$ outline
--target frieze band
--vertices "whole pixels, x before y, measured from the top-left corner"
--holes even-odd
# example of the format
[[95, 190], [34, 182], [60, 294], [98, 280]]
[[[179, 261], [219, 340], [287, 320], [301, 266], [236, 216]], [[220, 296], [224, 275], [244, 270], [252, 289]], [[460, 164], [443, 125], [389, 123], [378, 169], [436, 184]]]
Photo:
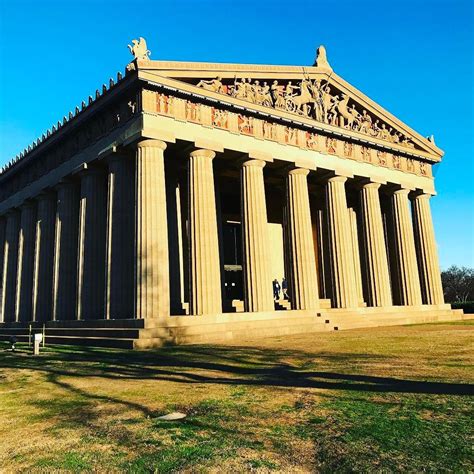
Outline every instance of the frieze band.
[[256, 118], [241, 113], [239, 114], [183, 99], [155, 91], [143, 90], [143, 107], [145, 112], [155, 113], [207, 126], [220, 128], [234, 133], [238, 133], [314, 151], [336, 155], [342, 157], [419, 175], [431, 177], [431, 166], [423, 162], [384, 151], [374, 149], [337, 138], [330, 137]]

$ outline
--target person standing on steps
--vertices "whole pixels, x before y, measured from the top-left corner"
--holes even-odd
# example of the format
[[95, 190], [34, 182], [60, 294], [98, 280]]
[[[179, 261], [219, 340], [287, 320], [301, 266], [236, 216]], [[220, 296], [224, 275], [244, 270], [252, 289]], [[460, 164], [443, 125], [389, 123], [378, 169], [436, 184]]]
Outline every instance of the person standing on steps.
[[285, 277], [284, 278], [283, 276], [281, 285], [283, 296], [283, 297], [285, 300], [289, 300], [288, 289], [288, 285], [287, 281]]
[[280, 290], [281, 288], [279, 283], [277, 279], [275, 278], [273, 281], [273, 288], [274, 300], [277, 301], [279, 300], [280, 296]]

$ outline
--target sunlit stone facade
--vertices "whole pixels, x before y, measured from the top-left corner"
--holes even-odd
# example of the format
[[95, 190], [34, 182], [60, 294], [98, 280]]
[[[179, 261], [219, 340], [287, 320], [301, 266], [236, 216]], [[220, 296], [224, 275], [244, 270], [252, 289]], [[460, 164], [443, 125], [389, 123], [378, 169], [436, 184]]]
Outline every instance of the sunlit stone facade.
[[[0, 175], [0, 323], [59, 323], [71, 321], [99, 321], [143, 319], [163, 328], [210, 323], [225, 323], [224, 332], [244, 321], [279, 320], [283, 317], [318, 317], [322, 314], [381, 315], [406, 309], [410, 315], [449, 308], [444, 303], [429, 199], [435, 194], [431, 168], [443, 156], [432, 140], [422, 137], [342, 79], [330, 67], [322, 47], [313, 67], [167, 62], [149, 60], [146, 54], [138, 55], [125, 71], [68, 115], [7, 166]], [[289, 299], [273, 299], [272, 280], [287, 279]]]

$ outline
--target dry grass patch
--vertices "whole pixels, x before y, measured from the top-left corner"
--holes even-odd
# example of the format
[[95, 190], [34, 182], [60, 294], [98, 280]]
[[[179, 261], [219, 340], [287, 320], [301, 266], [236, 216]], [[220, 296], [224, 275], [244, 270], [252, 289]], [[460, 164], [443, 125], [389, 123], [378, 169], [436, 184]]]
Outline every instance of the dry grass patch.
[[[251, 471], [255, 472], [468, 471], [473, 460], [470, 446], [473, 390], [472, 323], [383, 328], [252, 340], [233, 346], [185, 346], [140, 352], [68, 347], [49, 348], [38, 358], [31, 357], [25, 348], [17, 353], [0, 352], [0, 465], [2, 469], [19, 471], [182, 472]], [[181, 422], [165, 422], [158, 419], [160, 415], [176, 410], [186, 412], [187, 418]]]

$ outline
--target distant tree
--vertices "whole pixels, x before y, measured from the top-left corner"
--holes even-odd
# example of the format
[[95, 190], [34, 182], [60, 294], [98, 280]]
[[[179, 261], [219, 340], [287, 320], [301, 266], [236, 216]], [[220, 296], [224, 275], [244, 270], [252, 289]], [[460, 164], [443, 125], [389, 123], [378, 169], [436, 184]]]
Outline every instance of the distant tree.
[[474, 301], [474, 268], [452, 266], [441, 273], [443, 287], [444, 291], [445, 301], [451, 303], [459, 302]]

